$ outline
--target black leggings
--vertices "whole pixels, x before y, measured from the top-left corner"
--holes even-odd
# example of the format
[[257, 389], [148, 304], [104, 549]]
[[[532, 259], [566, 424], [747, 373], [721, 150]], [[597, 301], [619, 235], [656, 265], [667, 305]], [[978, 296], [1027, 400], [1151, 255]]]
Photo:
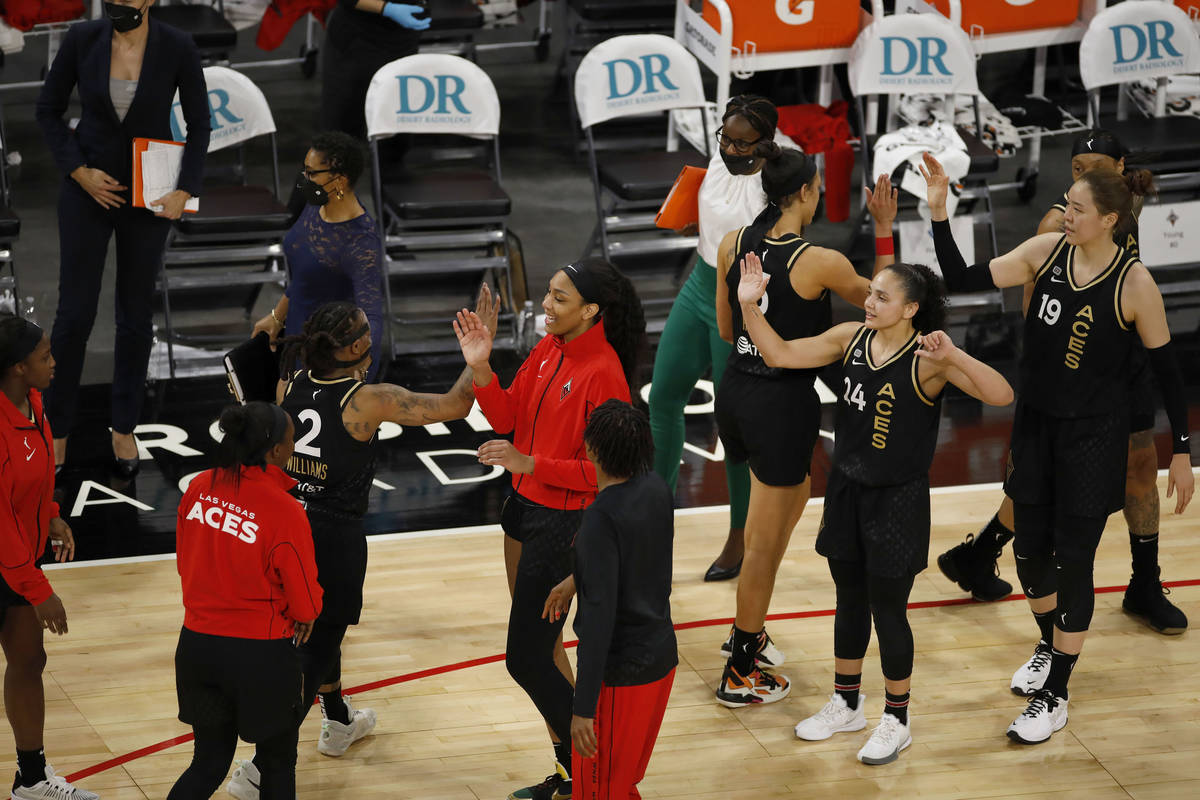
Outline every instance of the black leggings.
[[[231, 765], [238, 741], [236, 726], [231, 723], [209, 727], [194, 726], [195, 743], [192, 761], [170, 791], [167, 800], [207, 800], [218, 791]], [[295, 772], [299, 728], [292, 725], [274, 737], [257, 742], [254, 762], [261, 773], [260, 800], [295, 800]]]
[[1057, 628], [1065, 633], [1088, 631], [1094, 611], [1094, 562], [1096, 552], [1107, 518], [1078, 516], [1057, 512], [1053, 506], [1014, 503], [1015, 535], [1013, 545], [1017, 574], [1027, 598], [1036, 599], [1057, 593], [1054, 621]]
[[[560, 742], [569, 742], [574, 690], [572, 684], [560, 671], [554, 660], [554, 648], [565, 622], [565, 615], [553, 623], [541, 618], [545, 602], [551, 590], [571, 573], [572, 543], [582, 517], [582, 511], [564, 511], [535, 506], [519, 508], [519, 520], [510, 520], [505, 526], [506, 534], [522, 542], [522, 551], [516, 575], [508, 628], [506, 651], [506, 666], [509, 673], [529, 696]], [[520, 502], [513, 498], [508, 501], [507, 509], [511, 515], [513, 502]]]
[[871, 622], [873, 617], [878, 640], [883, 674], [887, 680], [898, 681], [911, 677], [914, 657], [914, 640], [907, 618], [907, 604], [915, 576], [888, 578], [868, 574], [862, 562], [828, 559], [829, 568], [836, 587], [836, 610], [834, 628], [834, 654], [837, 659], [856, 660], [864, 658], [871, 635]]
[[337, 683], [340, 679], [340, 649], [347, 630], [347, 625], [323, 623], [319, 617], [308, 640], [298, 648], [303, 677], [302, 702], [299, 711], [298, 726], [303, 721], [316, 698], [320, 685]]

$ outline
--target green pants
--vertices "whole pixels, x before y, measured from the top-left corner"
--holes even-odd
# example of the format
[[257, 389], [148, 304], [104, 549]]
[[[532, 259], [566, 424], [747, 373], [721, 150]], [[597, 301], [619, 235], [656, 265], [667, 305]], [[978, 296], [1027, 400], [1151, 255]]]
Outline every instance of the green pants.
[[[720, 338], [715, 311], [716, 270], [698, 257], [695, 267], [673, 304], [656, 353], [649, 404], [650, 422], [655, 448], [655, 470], [675, 491], [685, 436], [684, 409], [695, 385], [711, 367], [714, 387], [719, 386], [732, 346]], [[749, 498], [750, 484], [748, 464], [733, 464], [725, 462], [726, 478], [731, 509], [731, 528], [744, 528]]]

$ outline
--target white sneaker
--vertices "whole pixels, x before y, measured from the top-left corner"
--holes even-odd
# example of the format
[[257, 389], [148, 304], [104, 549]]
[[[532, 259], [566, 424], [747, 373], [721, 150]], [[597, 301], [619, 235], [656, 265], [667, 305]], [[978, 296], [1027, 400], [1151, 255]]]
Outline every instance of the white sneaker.
[[1062, 729], [1068, 721], [1067, 705], [1069, 701], [1054, 696], [1049, 690], [1041, 689], [1034, 693], [1026, 709], [1008, 728], [1007, 735], [1011, 740], [1024, 744], [1037, 744], [1047, 741], [1053, 733]]
[[377, 721], [376, 713], [370, 709], [354, 710], [347, 695], [342, 697], [350, 713], [350, 723], [346, 724], [323, 718], [321, 734], [316, 747], [321, 754], [332, 757], [341, 757], [353, 743], [369, 735], [375, 728]]
[[[764, 629], [759, 635], [759, 649], [755, 656], [756, 664], [760, 667], [768, 669], [777, 668], [785, 663], [785, 656], [775, 645]], [[728, 660], [732, 658], [733, 634], [732, 627], [729, 636], [721, 646], [720, 655]]]
[[911, 744], [910, 724], [901, 722], [896, 716], [886, 712], [881, 715], [880, 722], [871, 735], [867, 742], [858, 752], [857, 757], [860, 762], [870, 765], [883, 765], [897, 760], [900, 752]]
[[252, 760], [238, 761], [237, 765], [226, 787], [226, 791], [237, 800], [259, 800], [260, 793], [261, 777], [260, 772]]
[[835, 692], [828, 703], [817, 713], [803, 720], [795, 726], [795, 733], [798, 738], [809, 741], [819, 741], [827, 739], [836, 733], [858, 731], [866, 727], [865, 711], [865, 695], [859, 693], [857, 709], [851, 709], [841, 694]]
[[12, 800], [99, 800], [99, 794], [78, 788], [69, 783], [63, 778], [56, 775], [52, 767], [48, 763], [45, 768], [45, 775], [44, 779], [30, 787], [18, 786], [12, 790], [11, 795]]
[[1014, 673], [1011, 683], [1011, 691], [1018, 696], [1030, 696], [1042, 689], [1049, 674], [1052, 652], [1052, 647], [1043, 642], [1039, 641], [1031, 658]]

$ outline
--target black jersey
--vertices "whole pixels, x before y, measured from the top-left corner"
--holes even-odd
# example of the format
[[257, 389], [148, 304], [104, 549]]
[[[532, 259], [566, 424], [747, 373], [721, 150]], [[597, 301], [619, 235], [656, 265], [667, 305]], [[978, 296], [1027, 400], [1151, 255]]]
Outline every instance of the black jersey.
[[364, 384], [350, 377], [326, 381], [312, 377], [308, 372], [300, 372], [289, 384], [281, 406], [292, 416], [295, 427], [295, 449], [286, 466], [286, 472], [298, 482], [297, 491], [306, 507], [357, 517], [365, 515], [376, 466], [376, 435], [366, 442], [355, 440], [346, 429], [342, 419], [343, 410], [353, 396]]
[[919, 346], [916, 334], [882, 365], [874, 365], [870, 348], [876, 332], [862, 326], [852, 339], [843, 359], [843, 390], [836, 409], [833, 465], [853, 481], [870, 486], [899, 485], [928, 474], [935, 450], [941, 407], [941, 394], [932, 399], [925, 394], [918, 379]]
[[[1140, 212], [1140, 203], [1135, 206], [1133, 223], [1123, 223], [1118, 225], [1113, 234], [1114, 242], [1123, 247], [1135, 258], [1140, 258], [1140, 254], [1138, 242], [1138, 230], [1137, 216]], [[1068, 202], [1067, 194], [1064, 192], [1062, 199], [1051, 206], [1051, 210], [1056, 210], [1065, 214]]]
[[1048, 415], [1058, 417], [1080, 417], [1104, 414], [1127, 403], [1130, 362], [1136, 334], [1121, 312], [1121, 293], [1130, 268], [1139, 261], [1120, 246], [1104, 270], [1083, 287], [1074, 280], [1075, 246], [1067, 244], [1063, 236], [1038, 272], [1034, 281], [1032, 298], [1025, 320], [1024, 344], [1020, 367], [1022, 401]]
[[[772, 277], [759, 304], [768, 323], [785, 340], [816, 336], [831, 327], [832, 317], [830, 294], [826, 288], [816, 300], [808, 300], [798, 295], [790, 283], [790, 273], [802, 254], [813, 245], [797, 234], [789, 234], [780, 239], [763, 238], [754, 249], [762, 262], [763, 271]], [[747, 373], [765, 377], [779, 377], [785, 375], [809, 375], [815, 378], [819, 370], [798, 370], [767, 366], [746, 331], [737, 296], [741, 259], [751, 250], [743, 241], [747, 228], [738, 231], [733, 265], [726, 275], [735, 341], [727, 364]]]

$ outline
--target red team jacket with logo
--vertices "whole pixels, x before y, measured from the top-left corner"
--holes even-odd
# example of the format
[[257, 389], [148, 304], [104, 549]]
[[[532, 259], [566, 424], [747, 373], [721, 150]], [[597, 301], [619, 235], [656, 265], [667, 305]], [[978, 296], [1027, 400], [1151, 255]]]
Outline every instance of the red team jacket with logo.
[[51, 447], [52, 435], [44, 415], [40, 392], [30, 389], [29, 399], [33, 420], [27, 417], [5, 396], [0, 394], [2, 417], [0, 421], [0, 575], [12, 589], [34, 605], [42, 603], [53, 594], [50, 583], [36, 562], [45, 550], [50, 520], [60, 515], [58, 505], [53, 501], [54, 479], [54, 461]]
[[569, 343], [558, 336], [547, 336], [535, 346], [507, 389], [501, 388], [495, 372], [487, 387], [474, 386], [477, 402], [494, 430], [502, 435], [513, 431], [516, 450], [534, 457], [535, 466], [532, 475], [513, 474], [512, 487], [531, 502], [558, 509], [581, 509], [591, 504], [597, 490], [595, 468], [585, 455], [583, 434], [589, 412], [608, 399], [630, 400], [629, 390], [619, 358], [606, 339], [601, 320]]
[[250, 639], [275, 639], [293, 636], [295, 621], [314, 621], [322, 607], [322, 590], [318, 583], [311, 530], [303, 507], [288, 492], [297, 484], [280, 469], [270, 465], [263, 467], [243, 467], [237, 486], [226, 474], [213, 485], [214, 470], [203, 471], [191, 481], [177, 511], [177, 565], [182, 581], [186, 628], [196, 633]]

